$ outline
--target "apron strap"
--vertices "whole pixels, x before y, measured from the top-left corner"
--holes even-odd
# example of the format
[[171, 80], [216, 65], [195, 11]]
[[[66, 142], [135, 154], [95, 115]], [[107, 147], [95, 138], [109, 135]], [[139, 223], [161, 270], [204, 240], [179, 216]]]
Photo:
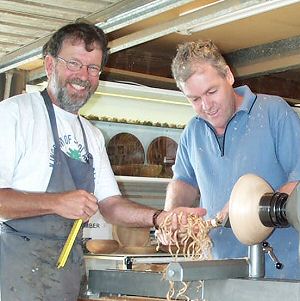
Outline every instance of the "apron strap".
[[52, 103], [52, 102], [46, 89], [44, 89], [41, 93], [42, 96], [48, 112], [51, 126], [54, 140], [55, 144], [55, 151], [60, 148], [59, 143], [59, 138], [58, 133], [57, 126], [54, 109]]
[[85, 131], [84, 130], [79, 114], [78, 117], [77, 117], [82, 130], [83, 137], [84, 141], [84, 145], [86, 149], [87, 157], [87, 162], [93, 164], [92, 159], [93, 161], [93, 157], [92, 155], [89, 151], [88, 144]]

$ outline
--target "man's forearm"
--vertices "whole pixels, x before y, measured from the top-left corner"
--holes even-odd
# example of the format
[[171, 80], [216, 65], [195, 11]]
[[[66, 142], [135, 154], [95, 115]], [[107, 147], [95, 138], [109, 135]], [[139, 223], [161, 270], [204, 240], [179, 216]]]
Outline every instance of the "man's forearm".
[[46, 195], [45, 193], [28, 193], [14, 190], [12, 189], [6, 188], [4, 189], [0, 189], [0, 218], [3, 220], [12, 219], [23, 218], [42, 215], [53, 213], [51, 208], [51, 204], [54, 199], [50, 194]]
[[194, 187], [182, 181], [178, 180], [172, 180], [169, 184], [167, 189], [165, 206], [165, 210], [170, 210], [179, 207], [194, 207], [197, 200], [198, 202], [199, 198], [199, 191]]
[[95, 196], [84, 190], [76, 190], [64, 192], [50, 193], [30, 193], [18, 191], [11, 189], [0, 189], [0, 216], [2, 220], [23, 218], [51, 214], [56, 214], [69, 219], [81, 219], [86, 221], [98, 210], [97, 200]]
[[121, 196], [113, 196], [99, 202], [99, 210], [102, 215], [107, 222], [114, 224], [131, 227], [153, 227], [153, 222], [152, 218], [156, 209], [136, 203], [125, 198]]

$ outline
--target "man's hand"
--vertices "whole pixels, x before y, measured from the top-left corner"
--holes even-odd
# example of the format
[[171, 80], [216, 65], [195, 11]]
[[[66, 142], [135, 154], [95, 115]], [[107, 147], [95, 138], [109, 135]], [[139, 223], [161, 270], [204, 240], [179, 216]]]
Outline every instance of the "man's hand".
[[55, 199], [53, 203], [54, 212], [59, 215], [66, 218], [73, 219], [82, 219], [85, 223], [91, 216], [95, 214], [98, 209], [97, 199], [94, 195], [84, 190], [76, 190], [68, 192], [61, 193], [57, 193], [53, 194]]
[[[180, 237], [180, 232], [186, 232], [184, 225], [188, 224], [187, 223], [187, 216], [190, 214], [194, 215], [197, 217], [201, 217], [205, 215], [206, 213], [206, 209], [202, 208], [177, 207], [177, 208], [167, 212], [163, 212], [158, 216], [157, 223], [161, 226], [166, 218], [169, 217], [171, 222], [171, 225], [170, 230], [174, 233], [177, 229]], [[156, 230], [156, 236], [159, 242], [164, 245], [168, 245], [171, 244], [170, 238], [169, 235], [160, 230]], [[179, 219], [180, 217], [180, 221], [179, 223]], [[194, 230], [197, 231], [197, 229]]]

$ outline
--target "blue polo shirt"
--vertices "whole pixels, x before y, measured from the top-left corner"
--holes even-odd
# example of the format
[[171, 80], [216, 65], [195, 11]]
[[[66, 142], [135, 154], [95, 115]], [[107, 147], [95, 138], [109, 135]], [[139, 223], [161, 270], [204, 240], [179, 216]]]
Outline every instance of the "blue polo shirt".
[[[201, 206], [207, 209], [209, 218], [214, 217], [224, 206], [230, 197], [231, 191], [238, 178], [247, 173], [253, 173], [265, 179], [274, 190], [278, 190], [281, 186], [287, 182], [300, 180], [300, 118], [281, 97], [261, 94], [255, 95], [246, 85], [235, 89], [236, 93], [243, 96], [243, 103], [228, 123], [223, 136], [218, 137], [214, 129], [209, 123], [198, 117], [193, 118], [182, 133], [175, 164], [173, 168], [175, 178], [183, 181], [199, 189], [201, 194]], [[277, 229], [269, 240], [273, 247], [276, 254], [285, 265], [284, 269], [278, 272], [272, 267], [267, 266], [267, 276], [300, 279], [300, 270], [298, 265], [295, 272], [295, 265], [298, 261], [298, 235], [295, 229]], [[236, 239], [230, 229], [218, 229], [211, 232], [214, 245], [213, 252], [216, 258], [231, 258], [247, 256], [247, 247], [241, 245]], [[291, 266], [286, 262], [292, 255]], [[288, 257], [286, 252], [291, 252]]]

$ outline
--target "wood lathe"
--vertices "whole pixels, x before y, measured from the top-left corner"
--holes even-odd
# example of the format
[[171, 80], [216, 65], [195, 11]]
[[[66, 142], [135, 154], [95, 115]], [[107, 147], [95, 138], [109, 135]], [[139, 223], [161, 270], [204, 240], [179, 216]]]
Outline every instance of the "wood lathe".
[[169, 281], [174, 281], [175, 287], [180, 288], [183, 282], [190, 282], [185, 295], [191, 298], [182, 300], [231, 301], [264, 301], [268, 300], [277, 301], [291, 301], [300, 300], [300, 281], [279, 279], [265, 279], [265, 253], [269, 254], [273, 260], [276, 268], [282, 268], [281, 264], [273, 253], [271, 247], [264, 241], [271, 235], [274, 228], [292, 226], [300, 233], [300, 186], [298, 185], [290, 195], [271, 191], [271, 187], [261, 178], [252, 174], [248, 174], [241, 177], [235, 185], [232, 191], [229, 203], [229, 218], [232, 230], [240, 242], [249, 246], [248, 258], [244, 258], [217, 260], [191, 261], [180, 260], [175, 263], [171, 257], [164, 273], [160, 272], [109, 269], [105, 270], [89, 270], [89, 290], [91, 295], [99, 297], [110, 295], [137, 296], [165, 298], [169, 287]]

